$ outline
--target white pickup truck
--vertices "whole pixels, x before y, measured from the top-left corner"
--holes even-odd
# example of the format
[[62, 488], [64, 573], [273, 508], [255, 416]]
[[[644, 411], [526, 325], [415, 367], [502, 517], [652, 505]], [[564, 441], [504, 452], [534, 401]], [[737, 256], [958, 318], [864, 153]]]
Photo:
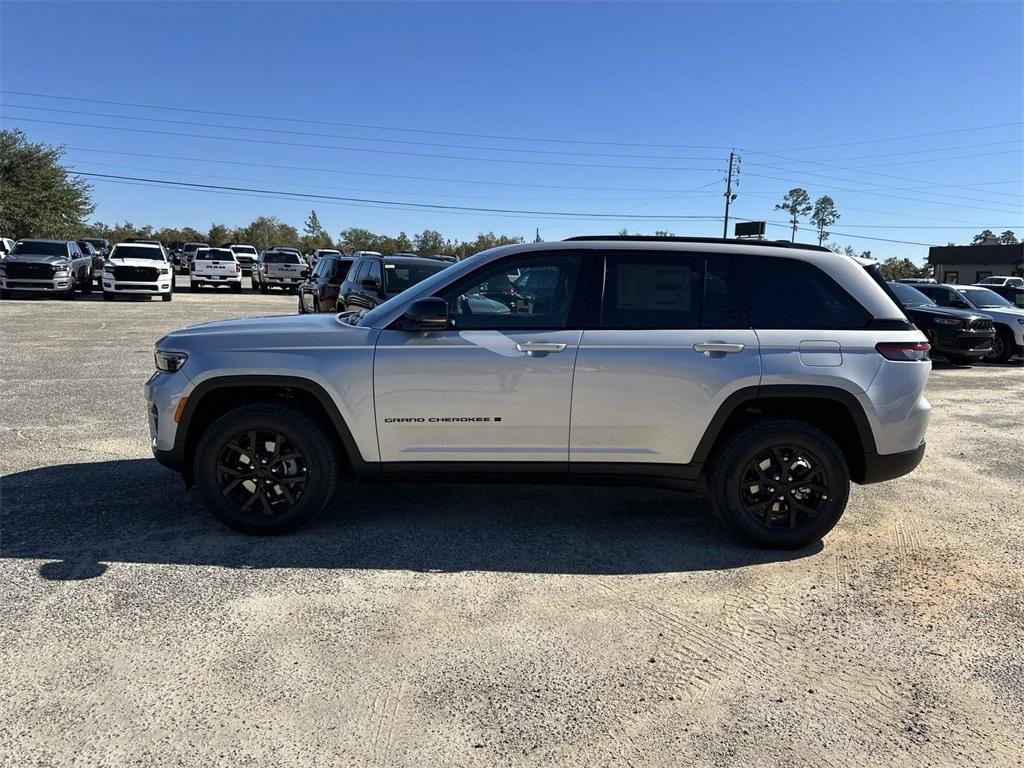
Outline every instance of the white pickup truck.
[[232, 292], [240, 293], [242, 286], [242, 273], [241, 266], [231, 248], [199, 248], [189, 266], [190, 290], [195, 291], [204, 286], [216, 287], [221, 286], [229, 287]]
[[275, 287], [281, 288], [287, 292], [294, 293], [308, 274], [308, 267], [297, 250], [272, 250], [262, 252], [253, 268], [251, 276], [253, 290], [257, 289], [262, 293], [267, 293], [270, 288]]

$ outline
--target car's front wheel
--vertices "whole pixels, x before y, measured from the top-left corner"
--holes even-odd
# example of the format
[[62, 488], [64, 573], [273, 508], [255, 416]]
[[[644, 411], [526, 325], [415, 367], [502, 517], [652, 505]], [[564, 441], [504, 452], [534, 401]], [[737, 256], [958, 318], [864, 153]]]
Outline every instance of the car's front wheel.
[[982, 358], [987, 362], [1005, 363], [1012, 357], [1014, 346], [1014, 339], [1011, 331], [1004, 327], [999, 327], [992, 341], [991, 351]]
[[260, 534], [278, 534], [297, 528], [322, 510], [333, 496], [337, 483], [340, 463], [336, 442], [304, 410], [270, 403], [259, 403], [235, 408], [213, 423], [202, 435], [195, 454], [194, 475], [198, 491], [213, 514], [228, 526], [247, 533]]
[[756, 546], [783, 549], [799, 548], [817, 541], [835, 526], [843, 513], [848, 499], [850, 480], [847, 462], [839, 447], [828, 435], [810, 424], [793, 419], [777, 418], [757, 423], [735, 432], [713, 459], [708, 481], [708, 491], [713, 511], [731, 531]]

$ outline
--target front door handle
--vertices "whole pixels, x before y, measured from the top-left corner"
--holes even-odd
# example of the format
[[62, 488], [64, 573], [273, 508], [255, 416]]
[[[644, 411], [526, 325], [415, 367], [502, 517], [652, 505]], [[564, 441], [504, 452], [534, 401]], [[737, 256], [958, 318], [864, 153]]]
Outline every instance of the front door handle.
[[538, 341], [530, 341], [532, 342], [518, 343], [516, 345], [517, 351], [524, 353], [530, 356], [544, 356], [550, 353], [558, 353], [564, 351], [567, 346], [565, 343], [558, 343]]
[[741, 352], [746, 346], [741, 343], [730, 343], [718, 341], [705, 341], [707, 342], [693, 344], [694, 351], [703, 353], [709, 356], [714, 353], [721, 353], [719, 354]]

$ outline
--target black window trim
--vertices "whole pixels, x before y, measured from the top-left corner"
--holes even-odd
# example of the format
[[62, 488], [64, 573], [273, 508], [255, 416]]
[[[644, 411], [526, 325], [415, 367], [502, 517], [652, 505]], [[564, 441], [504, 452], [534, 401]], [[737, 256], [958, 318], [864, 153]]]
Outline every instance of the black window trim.
[[[590, 276], [593, 272], [593, 255], [600, 252], [584, 249], [523, 251], [486, 263], [455, 281], [439, 288], [432, 296], [442, 298], [453, 291], [461, 291], [463, 287], [473, 285], [482, 273], [489, 272], [505, 263], [513, 261], [517, 262], [525, 258], [534, 258], [539, 260], [575, 256], [579, 257], [580, 261], [576, 282], [565, 323], [563, 327], [539, 326], [524, 326], [493, 328], [466, 328], [462, 330], [473, 331], [484, 331], [493, 330], [505, 332], [520, 332], [543, 331], [551, 332], [587, 330], [585, 320], [587, 306], [592, 303], [584, 299], [588, 286], [592, 281]], [[461, 329], [453, 326], [449, 330], [459, 331]]]

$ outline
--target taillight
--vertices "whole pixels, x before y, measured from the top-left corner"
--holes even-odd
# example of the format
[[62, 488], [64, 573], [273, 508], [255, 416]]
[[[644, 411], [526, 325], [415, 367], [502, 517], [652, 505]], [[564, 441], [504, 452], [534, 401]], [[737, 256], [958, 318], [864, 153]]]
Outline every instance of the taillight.
[[268, 274], [268, 265], [264, 264], [262, 270], [264, 274]]
[[189, 262], [188, 267], [190, 272], [195, 270], [195, 262], [193, 261], [194, 262]]
[[236, 273], [240, 273], [241, 271], [241, 265], [238, 263], [236, 263]]
[[876, 344], [875, 348], [885, 359], [895, 361], [923, 361], [928, 359], [930, 346], [927, 342], [884, 342]]

